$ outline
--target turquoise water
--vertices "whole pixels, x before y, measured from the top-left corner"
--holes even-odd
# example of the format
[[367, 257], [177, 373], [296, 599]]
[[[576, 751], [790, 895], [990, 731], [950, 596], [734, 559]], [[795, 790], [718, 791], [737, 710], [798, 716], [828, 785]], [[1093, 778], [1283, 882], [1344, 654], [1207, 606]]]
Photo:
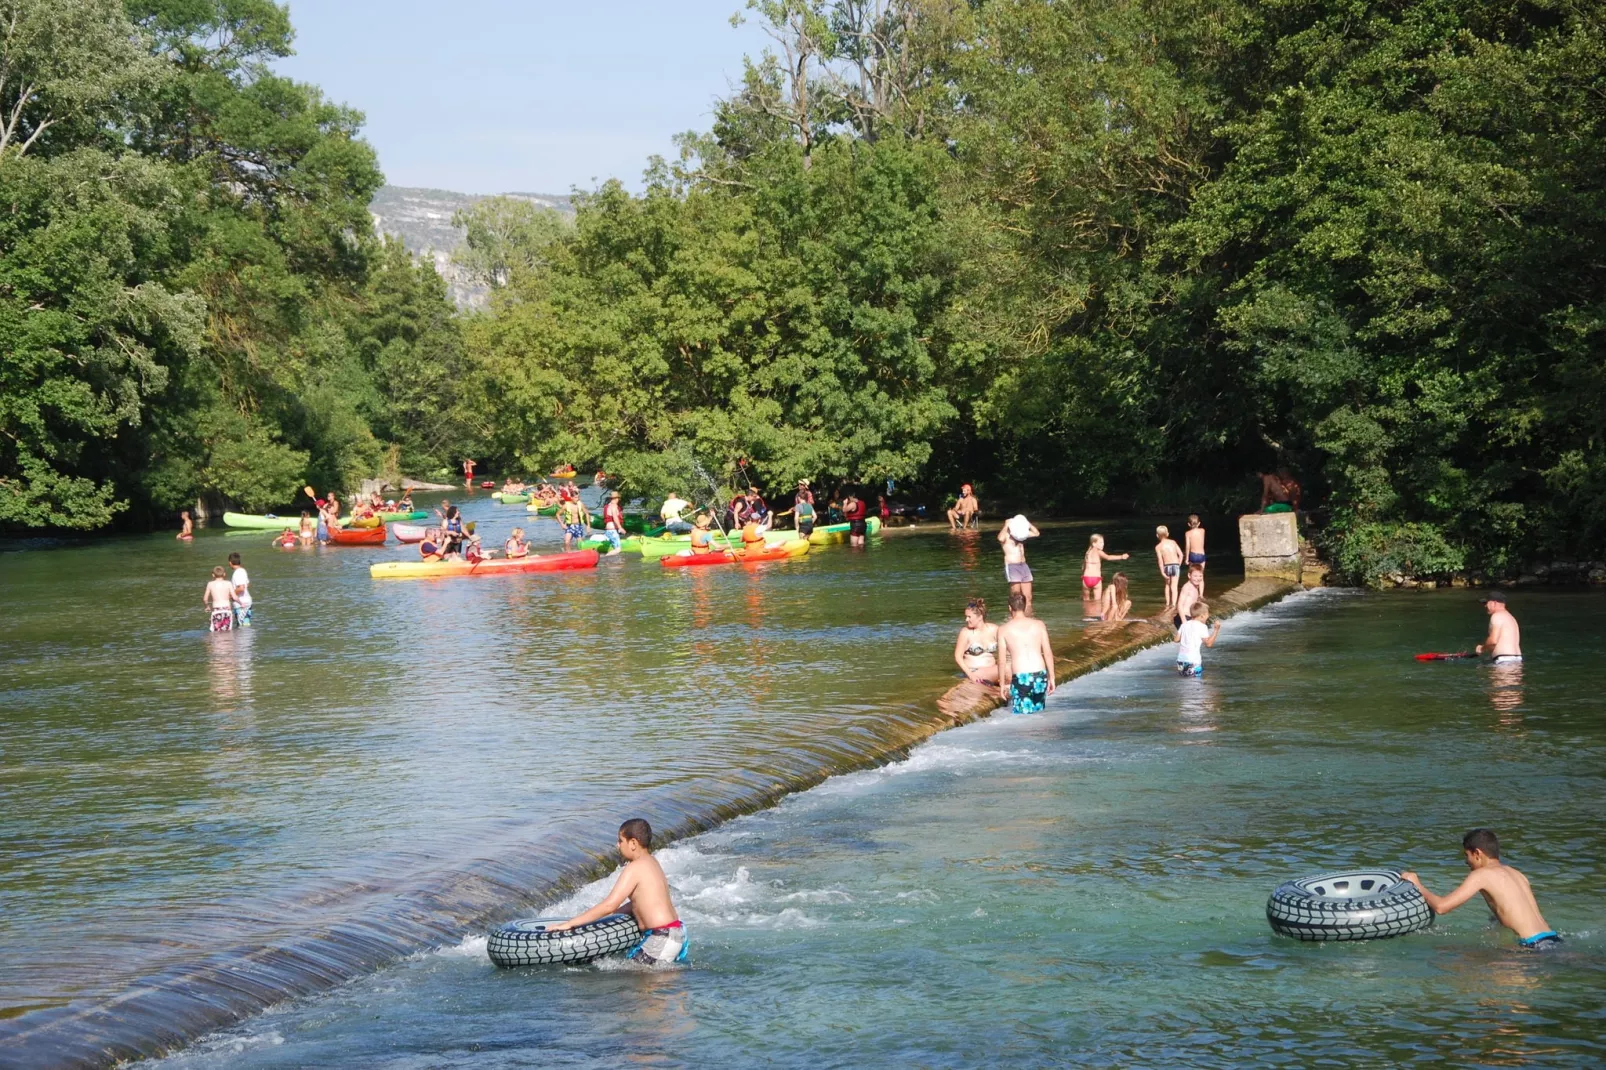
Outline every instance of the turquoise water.
[[[1516, 672], [1467, 663], [1415, 664], [1414, 650], [1464, 648], [1479, 637], [1482, 611], [1469, 592], [1401, 596], [1317, 591], [1229, 623], [1201, 681], [1177, 679], [1163, 647], [1061, 688], [1041, 718], [998, 717], [941, 735], [893, 766], [842, 776], [661, 852], [695, 945], [692, 968], [654, 971], [618, 964], [498, 972], [484, 958], [483, 937], [450, 943], [313, 999], [276, 1008], [166, 1061], [171, 1070], [218, 1067], [887, 1066], [1591, 1065], [1606, 1061], [1602, 1032], [1606, 737], [1595, 681], [1606, 606], [1598, 593], [1523, 592], [1514, 597], [1530, 659]], [[1519, 952], [1476, 902], [1440, 920], [1432, 930], [1392, 941], [1322, 946], [1272, 936], [1262, 910], [1277, 882], [1336, 866], [1411, 865], [1439, 892], [1460, 880], [1459, 835], [1474, 824], [1496, 827], [1568, 946], [1548, 955]], [[604, 880], [549, 909], [562, 914], [596, 901]]]
[[[94, 1062], [131, 1035], [181, 1037], [196, 1027], [198, 964], [245, 993], [239, 1008], [348, 977], [395, 953], [457, 940], [487, 911], [517, 909], [518, 899], [611, 842], [620, 809], [649, 809], [660, 823], [706, 819], [732, 800], [851, 767], [890, 735], [931, 717], [930, 700], [954, 679], [950, 653], [965, 597], [1004, 597], [999, 550], [991, 534], [890, 536], [864, 551], [835, 546], [801, 560], [746, 569], [667, 570], [624, 554], [591, 572], [450, 581], [372, 582], [368, 564], [409, 555], [402, 547], [271, 550], [264, 536], [205, 531], [190, 545], [162, 535], [0, 555], [0, 893], [0, 1064], [72, 1057]], [[1062, 633], [1079, 627], [1079, 557], [1089, 526], [1050, 530], [1034, 549], [1043, 615]], [[257, 624], [249, 631], [210, 636], [199, 600], [210, 567], [238, 549], [253, 577]], [[556, 525], [478, 497], [465, 508], [494, 545], [515, 523], [531, 529], [541, 549], [557, 549]], [[1151, 541], [1135, 525], [1109, 528], [1112, 541], [1141, 550]], [[1156, 608], [1157, 581], [1139, 578], [1139, 610]], [[259, 950], [297, 946], [289, 961]]]

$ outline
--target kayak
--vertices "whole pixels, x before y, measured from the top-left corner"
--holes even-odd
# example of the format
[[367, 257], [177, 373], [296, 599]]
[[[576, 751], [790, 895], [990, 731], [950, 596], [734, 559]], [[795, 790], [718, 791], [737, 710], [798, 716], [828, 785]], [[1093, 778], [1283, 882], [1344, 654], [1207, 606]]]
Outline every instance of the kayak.
[[561, 468], [549, 473], [549, 478], [562, 479], [572, 479], [578, 474], [576, 469], [570, 467], [565, 469]]
[[390, 526], [390, 532], [400, 543], [416, 543], [422, 541], [428, 529], [423, 526], [401, 523], [397, 523]]
[[381, 512], [377, 515], [381, 521], [386, 523], [403, 522], [426, 519], [430, 514], [422, 509], [408, 512]]
[[558, 503], [555, 502], [547, 504], [530, 504], [526, 506], [527, 512], [550, 517], [556, 514], [558, 507]]
[[329, 543], [336, 545], [382, 545], [386, 539], [386, 529], [384, 524], [371, 528], [345, 529], [337, 528], [329, 531]]
[[[809, 537], [811, 543], [818, 546], [848, 541], [850, 525], [847, 522], [816, 527]], [[881, 518], [870, 516], [867, 520], [867, 535], [877, 535], [881, 528]]]
[[489, 480], [484, 480], [479, 485], [481, 489], [492, 489], [496, 486], [495, 481]]
[[[592, 549], [602, 552], [606, 552], [612, 547], [605, 535], [594, 535], [578, 541], [576, 545], [583, 549]], [[621, 539], [621, 551], [641, 553], [643, 540], [640, 536], [628, 535]]]
[[[645, 559], [651, 560], [664, 557], [689, 549], [689, 536], [668, 536], [661, 538], [643, 539], [639, 548]], [[742, 541], [739, 535], [725, 536], [716, 531], [711, 533], [710, 544], [717, 548], [735, 549], [740, 548]]]
[[526, 504], [530, 499], [530, 495], [527, 493], [494, 492], [492, 497], [503, 505]]
[[[661, 526], [652, 524], [647, 517], [641, 514], [630, 513], [624, 515], [623, 520], [625, 532], [635, 534], [653, 534], [660, 533], [665, 529]], [[594, 527], [600, 530], [606, 525], [602, 513], [592, 513], [591, 518]]]
[[279, 517], [272, 513], [260, 515], [225, 512], [223, 518], [226, 526], [235, 528], [282, 531], [286, 527], [299, 528], [299, 517]]
[[347, 518], [340, 522], [343, 527], [362, 529], [370, 529], [378, 527], [383, 521], [376, 515], [358, 518]]
[[661, 557], [658, 562], [664, 567], [694, 567], [729, 564], [754, 564], [763, 562], [783, 560], [804, 555], [809, 552], [810, 544], [807, 540], [795, 539], [775, 546], [766, 545], [764, 550], [740, 551], [727, 550], [703, 555], [692, 555], [688, 549], [685, 553]]
[[577, 570], [597, 567], [599, 556], [594, 550], [538, 555], [515, 559], [490, 559], [474, 564], [463, 561], [393, 561], [370, 565], [370, 576], [376, 579], [443, 578], [466, 576], [483, 576]]

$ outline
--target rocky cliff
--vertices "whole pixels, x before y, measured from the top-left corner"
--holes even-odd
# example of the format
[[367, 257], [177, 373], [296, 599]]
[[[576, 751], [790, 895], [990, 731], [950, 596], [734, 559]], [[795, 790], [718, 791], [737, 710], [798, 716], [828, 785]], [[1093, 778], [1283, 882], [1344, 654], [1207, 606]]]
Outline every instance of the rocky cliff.
[[[437, 270], [447, 282], [451, 295], [461, 309], [483, 306], [488, 294], [487, 289], [466, 279], [451, 260], [451, 255], [463, 241], [464, 231], [452, 225], [453, 215], [485, 197], [442, 190], [385, 185], [379, 190], [370, 205], [376, 232], [398, 236], [413, 254], [432, 259]], [[571, 213], [573, 208], [568, 196], [513, 192], [503, 195], [529, 201], [542, 206]]]

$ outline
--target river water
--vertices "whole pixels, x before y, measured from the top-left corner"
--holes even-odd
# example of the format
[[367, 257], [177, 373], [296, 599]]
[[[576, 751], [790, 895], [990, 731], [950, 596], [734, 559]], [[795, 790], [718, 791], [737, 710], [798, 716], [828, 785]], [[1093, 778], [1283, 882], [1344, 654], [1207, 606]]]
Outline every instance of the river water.
[[[844, 775], [662, 853], [695, 943], [692, 969], [652, 973], [614, 966], [500, 973], [486, 962], [481, 938], [451, 939], [324, 995], [285, 1004], [173, 1056], [173, 1066], [930, 1065], [1082, 1063], [1119, 1066], [1402, 1061], [1571, 1065], [1599, 1060], [1605, 732], [1593, 686], [1603, 604], [1594, 593], [1522, 593], [1518, 607], [1533, 655], [1519, 677], [1464, 663], [1417, 665], [1409, 652], [1464, 647], [1481, 613], [1469, 593], [1393, 596], [1314, 592], [1231, 622], [1202, 682], [1175, 679], [1163, 648], [1064, 686], [1041, 719], [994, 719], [945, 733], [893, 766]], [[626, 559], [581, 577], [373, 586], [365, 566], [391, 549], [272, 554], [230, 537], [41, 553], [0, 563], [7, 719], [4, 738], [3, 1005], [16, 1028], [53, 1006], [119, 995], [136, 978], [207, 950], [320, 927], [358, 901], [429, 882], [434, 870], [474, 856], [536, 852], [555, 831], [598, 825], [595, 846], [638, 804], [672, 798], [687, 812], [768, 775], [845, 764], [947, 673], [955, 603], [974, 590], [998, 595], [996, 547], [940, 535], [890, 539], [864, 553], [841, 549], [759, 572], [683, 576]], [[1334, 865], [1411, 864], [1437, 889], [1459, 880], [1458, 836], [1475, 823], [1499, 828], [1570, 947], [1560, 955], [1522, 955], [1470, 905], [1424, 934], [1384, 943], [1319, 947], [1272, 937], [1262, 907], [1276, 882]], [[205, 636], [198, 611], [171, 603], [222, 550], [248, 545], [261, 622], [251, 635]], [[1060, 635], [1074, 629], [1082, 527], [1049, 532], [1036, 551], [1043, 611]], [[1113, 530], [1115, 548], [1147, 546], [1138, 531]], [[602, 882], [551, 910], [594, 902]]]

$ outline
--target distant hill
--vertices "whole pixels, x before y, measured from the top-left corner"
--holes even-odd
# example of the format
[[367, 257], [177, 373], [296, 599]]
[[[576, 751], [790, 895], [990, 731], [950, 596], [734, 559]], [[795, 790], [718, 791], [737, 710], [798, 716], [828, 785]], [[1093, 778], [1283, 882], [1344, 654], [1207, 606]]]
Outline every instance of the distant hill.
[[[456, 212], [482, 200], [484, 196], [435, 189], [402, 187], [386, 185], [377, 192], [370, 205], [376, 232], [398, 236], [414, 255], [431, 256], [438, 271], [447, 282], [452, 296], [461, 309], [484, 305], [488, 290], [464, 278], [449, 258], [465, 238], [463, 230], [453, 226], [451, 220]], [[503, 195], [526, 200], [564, 212], [573, 212], [569, 196], [513, 192]]]

